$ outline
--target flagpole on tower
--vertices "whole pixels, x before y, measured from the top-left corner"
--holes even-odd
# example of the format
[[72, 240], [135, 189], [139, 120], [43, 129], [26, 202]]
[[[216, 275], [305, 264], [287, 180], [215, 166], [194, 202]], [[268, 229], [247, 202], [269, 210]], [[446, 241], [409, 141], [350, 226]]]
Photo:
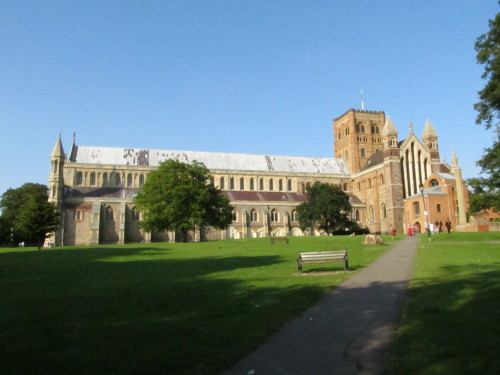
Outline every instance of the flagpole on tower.
[[363, 91], [361, 88], [360, 92], [361, 96], [361, 109], [364, 110], [364, 104], [363, 95]]

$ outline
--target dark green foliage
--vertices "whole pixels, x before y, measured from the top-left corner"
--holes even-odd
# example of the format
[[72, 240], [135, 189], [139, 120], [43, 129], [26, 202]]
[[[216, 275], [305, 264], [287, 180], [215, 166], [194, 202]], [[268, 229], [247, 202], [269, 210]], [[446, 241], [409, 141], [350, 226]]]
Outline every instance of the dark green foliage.
[[482, 172], [488, 176], [485, 177], [469, 179], [468, 183], [474, 189], [470, 199], [471, 211], [475, 212], [492, 208], [496, 211], [500, 210], [500, 128], [498, 122], [493, 122], [499, 117], [500, 111], [500, 13], [498, 13], [493, 20], [489, 21], [490, 30], [478, 38], [475, 45], [478, 63], [484, 65], [484, 72], [482, 76], [487, 82], [484, 88], [479, 93], [480, 101], [473, 106], [479, 112], [475, 123], [480, 124], [484, 124], [487, 129], [494, 126], [496, 131], [495, 141], [492, 147], [485, 149], [485, 154], [476, 164], [482, 168]]
[[[0, 204], [2, 211], [2, 218], [1, 222], [2, 228], [3, 242], [7, 243], [11, 241], [15, 243], [22, 241], [27, 243], [36, 244], [40, 249], [48, 234], [55, 231], [59, 224], [59, 214], [56, 208], [52, 203], [48, 202], [47, 187], [41, 184], [27, 183], [19, 188], [7, 190], [3, 195]], [[9, 231], [13, 238], [6, 239], [5, 234], [9, 235]]]
[[479, 93], [480, 101], [473, 106], [479, 112], [475, 123], [483, 124], [488, 128], [493, 126], [495, 118], [499, 118], [500, 110], [500, 13], [498, 13], [493, 20], [489, 21], [490, 30], [485, 34], [481, 35], [477, 40], [475, 44], [475, 49], [477, 53], [477, 62], [484, 65], [484, 71], [482, 78], [488, 80], [484, 88]]
[[157, 231], [168, 230], [178, 230], [182, 232], [185, 238], [188, 231], [205, 226], [223, 229], [232, 222], [232, 215], [233, 207], [229, 204], [229, 200], [211, 183], [209, 183], [211, 176], [208, 169], [201, 163], [194, 161], [191, 165], [172, 160], [168, 160], [160, 164], [158, 169], [149, 173], [148, 178], [141, 191], [134, 200], [138, 208], [144, 212], [144, 218], [141, 224], [144, 229]]
[[318, 227], [328, 233], [332, 233], [336, 231], [344, 231], [349, 230], [353, 224], [350, 218], [351, 210], [351, 206], [348, 195], [342, 191], [339, 187], [323, 183], [317, 182], [312, 186], [308, 186], [307, 191], [307, 201], [297, 206], [297, 212], [299, 216], [299, 222], [302, 230], [314, 227]]

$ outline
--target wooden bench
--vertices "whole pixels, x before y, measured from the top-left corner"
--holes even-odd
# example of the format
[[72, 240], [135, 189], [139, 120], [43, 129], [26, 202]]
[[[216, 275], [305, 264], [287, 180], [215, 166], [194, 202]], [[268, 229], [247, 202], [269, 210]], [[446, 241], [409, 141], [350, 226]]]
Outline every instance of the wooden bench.
[[301, 252], [297, 260], [298, 271], [302, 273], [302, 264], [318, 264], [340, 262], [344, 262], [344, 270], [348, 270], [348, 258], [347, 249], [342, 250], [329, 251], [315, 252]]
[[271, 240], [271, 244], [274, 244], [276, 242], [286, 242], [286, 244], [289, 244], [289, 241], [287, 237], [271, 237], [270, 240]]

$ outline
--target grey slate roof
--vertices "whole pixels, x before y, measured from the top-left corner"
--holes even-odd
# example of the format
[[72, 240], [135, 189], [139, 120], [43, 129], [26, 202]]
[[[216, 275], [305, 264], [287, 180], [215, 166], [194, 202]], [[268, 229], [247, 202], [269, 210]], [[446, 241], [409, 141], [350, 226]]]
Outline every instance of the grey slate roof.
[[70, 162], [90, 164], [146, 166], [157, 167], [159, 163], [169, 159], [190, 163], [195, 160], [204, 163], [206, 167], [212, 170], [232, 170], [265, 171], [305, 173], [344, 174], [350, 174], [347, 166], [342, 159], [332, 158], [284, 156], [211, 152], [183, 151], [124, 148], [86, 146], [74, 146], [71, 153]]

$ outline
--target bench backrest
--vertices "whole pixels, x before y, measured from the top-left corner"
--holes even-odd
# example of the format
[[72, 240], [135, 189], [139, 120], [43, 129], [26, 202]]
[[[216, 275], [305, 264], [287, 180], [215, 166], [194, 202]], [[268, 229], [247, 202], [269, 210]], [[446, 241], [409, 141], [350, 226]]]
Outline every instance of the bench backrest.
[[343, 259], [347, 257], [347, 250], [335, 250], [337, 251], [333, 251], [311, 252], [301, 252], [299, 258], [299, 259], [303, 260], [326, 259]]

